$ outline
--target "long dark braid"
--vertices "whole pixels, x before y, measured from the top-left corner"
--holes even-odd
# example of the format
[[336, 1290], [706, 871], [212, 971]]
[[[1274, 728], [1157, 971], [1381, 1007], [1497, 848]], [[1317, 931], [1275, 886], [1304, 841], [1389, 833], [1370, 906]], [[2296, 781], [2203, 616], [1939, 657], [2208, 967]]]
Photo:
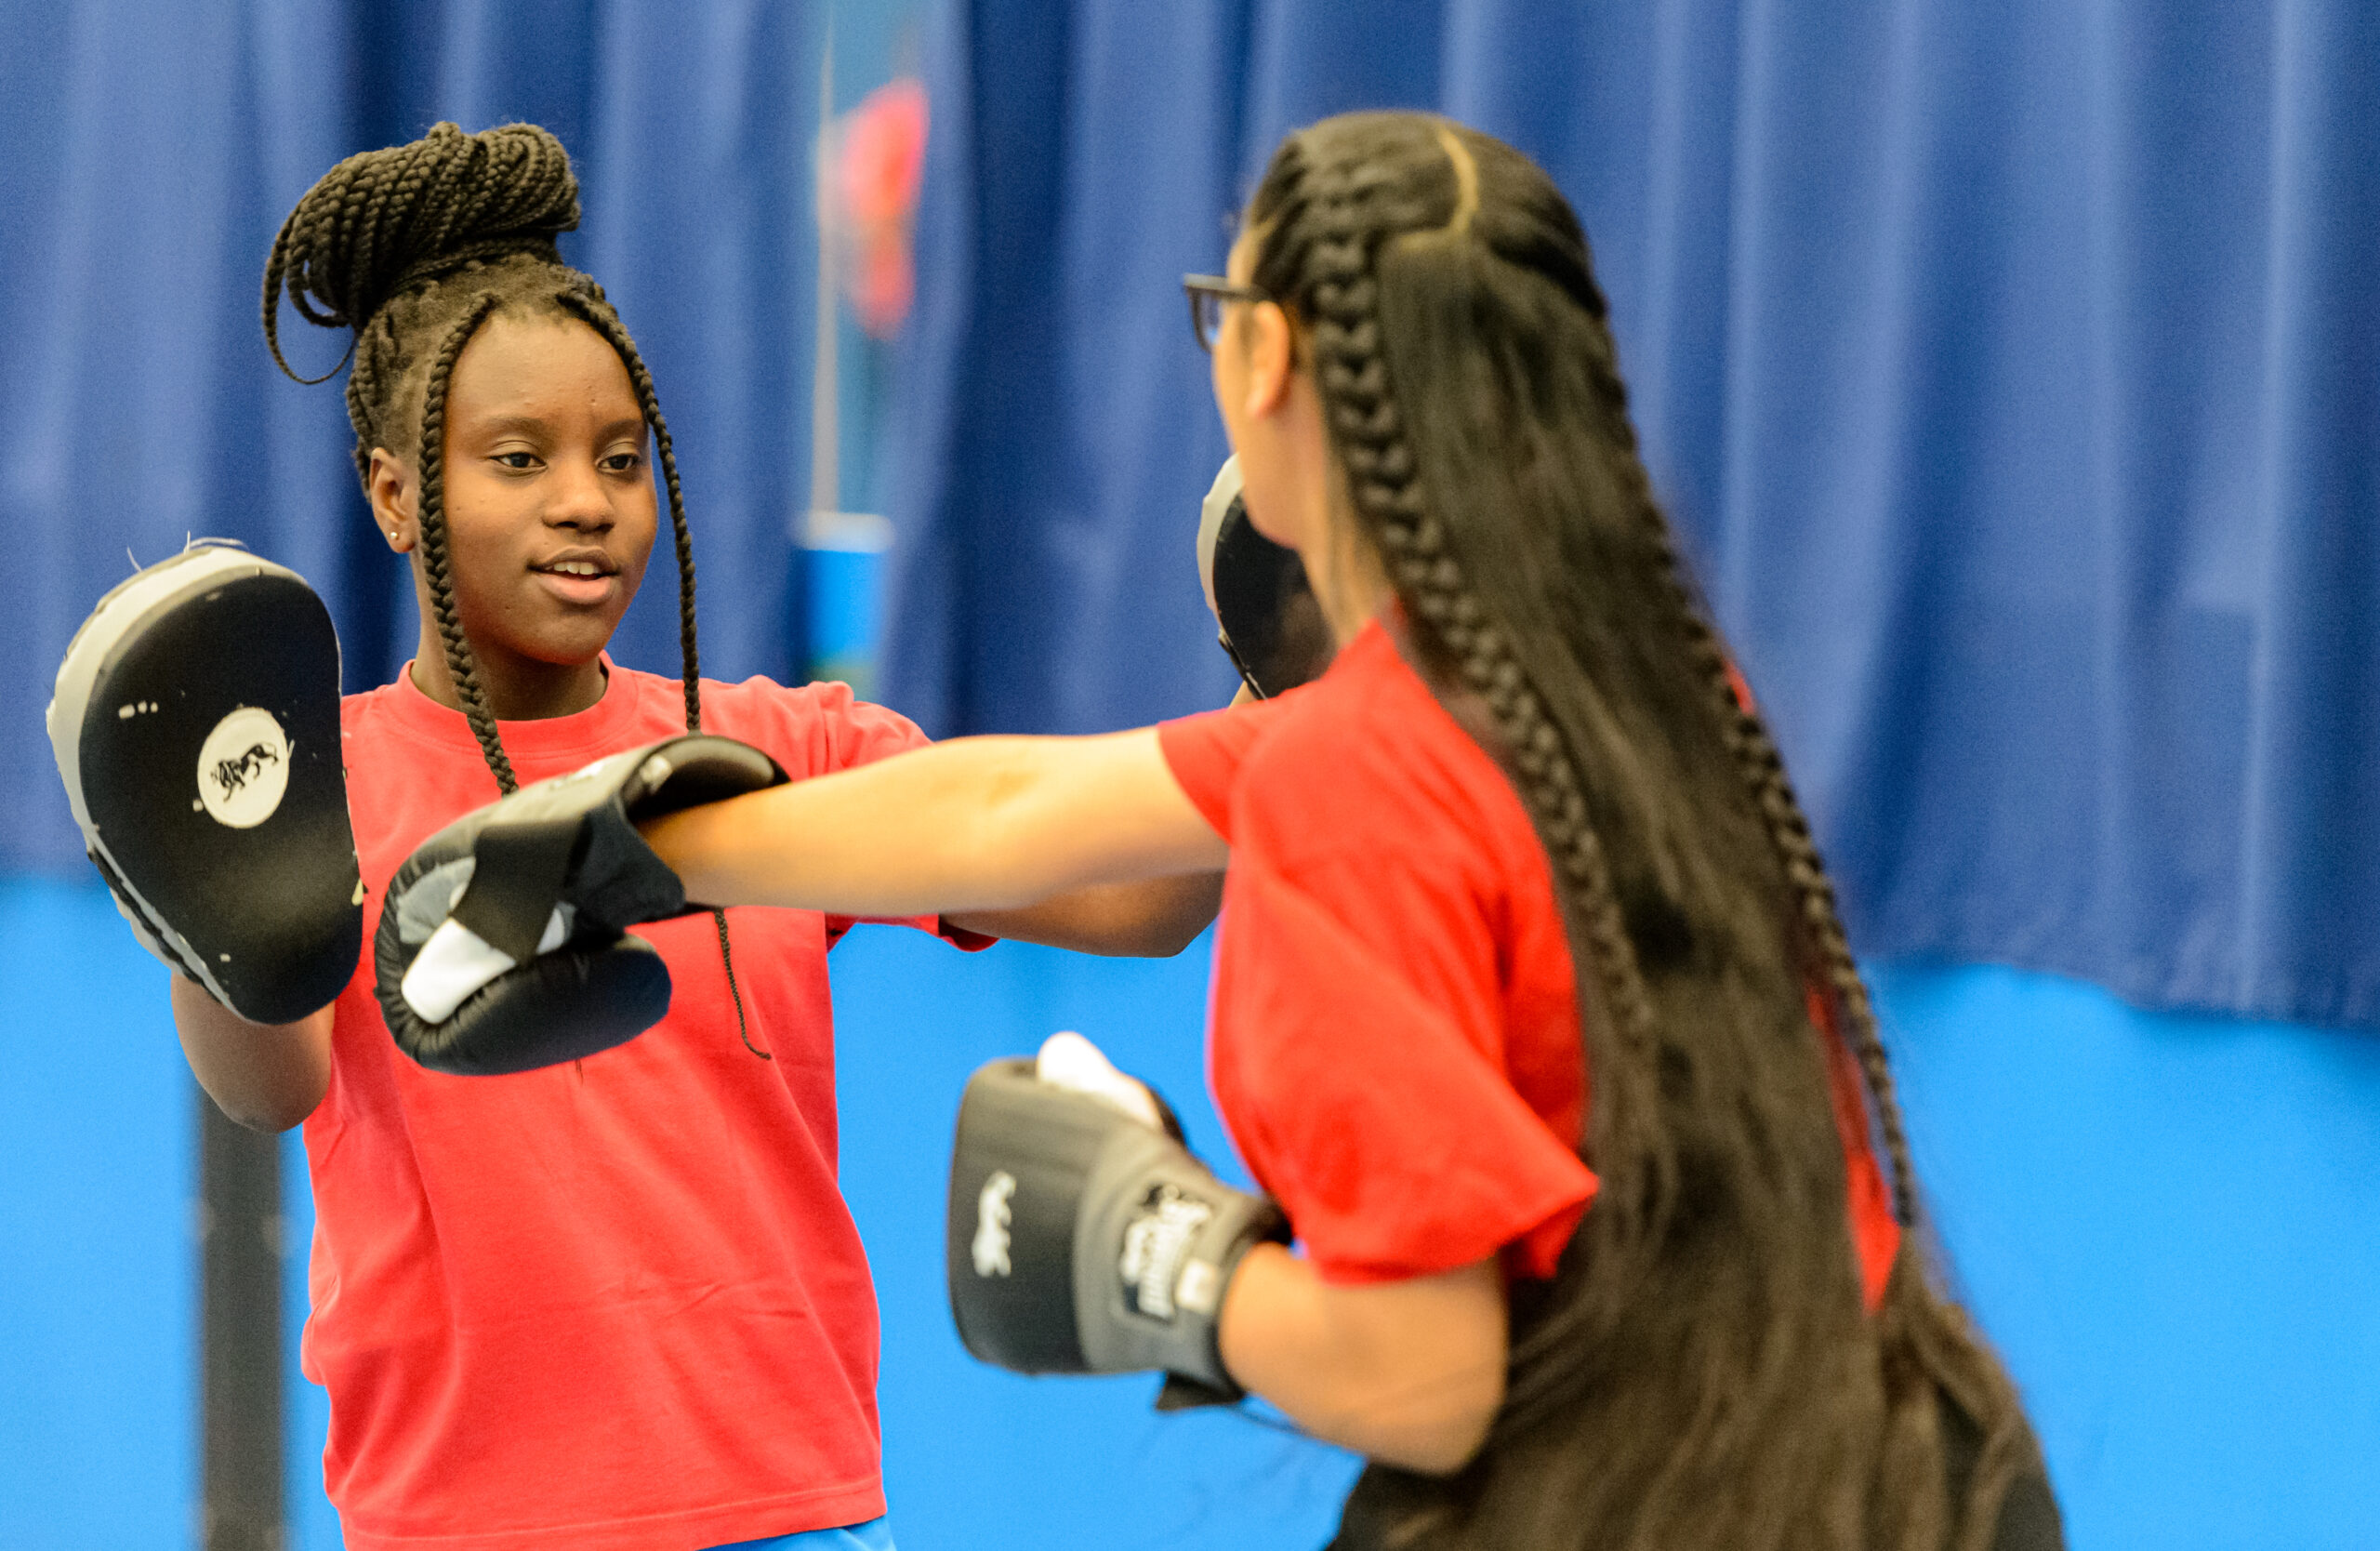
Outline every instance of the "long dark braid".
[[[1377, 281], [1357, 210], [1379, 189], [1325, 187], [1316, 195], [1318, 232], [1306, 263], [1312, 279], [1314, 365], [1325, 397], [1334, 445], [1348, 474], [1350, 494], [1389, 564], [1398, 590], [1454, 660], [1463, 681], [1493, 713], [1505, 751], [1556, 866], [1574, 892], [1607, 1017], [1619, 1037], [1645, 1049], [1651, 1043], [1656, 1021], [1599, 838], [1587, 818], [1577, 769], [1504, 632], [1488, 619], [1448, 547], [1444, 528], [1427, 509], [1381, 350]], [[1368, 171], [1360, 166], [1334, 170], [1360, 185]], [[1630, 1067], [1604, 1081], [1626, 1080]], [[1624, 1115], [1637, 1107], [1609, 1106]]]
[[481, 680], [455, 599], [448, 550], [448, 528], [443, 503], [445, 408], [453, 367], [470, 337], [499, 303], [494, 293], [480, 293], [445, 337], [431, 365], [425, 387], [418, 463], [420, 482], [419, 515], [420, 545], [437, 626], [451, 677], [469, 722], [502, 793], [517, 790], [518, 781], [503, 745], [494, 710]]
[[663, 471], [681, 577], [680, 614], [683, 694], [687, 729], [692, 733], [701, 729], [694, 571], [691, 538], [671, 439], [661, 415], [651, 375], [615, 313], [575, 294], [564, 294], [562, 304], [604, 337], [626, 365], [644, 418], [653, 431], [657, 459]]
[[1885, 1150], [1895, 1218], [1904, 1229], [1901, 1260], [1888, 1287], [1884, 1320], [1885, 1385], [1897, 1412], [1882, 1453], [1898, 1468], [1926, 1469], [1928, 1453], [1921, 1419], [1931, 1385], [1941, 1385], [1968, 1415], [1990, 1425], [1971, 1475], [1960, 1540], [1969, 1547], [1984, 1544], [2012, 1478], [2030, 1463], [2014, 1387], [1954, 1305], [1933, 1293], [1919, 1260], [1927, 1240], [1916, 1174], [1893, 1073], [1869, 992], [1849, 946], [1831, 883], [1778, 746], [1697, 599], [1636, 451], [1625, 389], [1613, 358], [1598, 354], [1594, 375], [1608, 407], [1613, 431], [1632, 455], [1620, 466], [1633, 505], [1656, 552], [1681, 632], [1712, 688], [1728, 740], [1801, 908], [1796, 924], [1805, 958], [1823, 977], [1831, 1031], [1842, 1039], [1859, 1065], [1871, 1118]]
[[[1508, 1398], [1479, 1463], [1443, 1483], [1374, 1467], [1351, 1499], [1344, 1544], [1935, 1548], [1950, 1522], [1971, 1538], [1988, 1532], [2025, 1435], [2005, 1378], [1904, 1252], [1880, 1318], [1861, 1315], [1822, 1042], [1805, 991], [1819, 983], [1865, 1074], [1904, 1224], [1915, 1221], [1913, 1175], [1881, 1043], [1815, 847], [1765, 727], [1732, 693], [1726, 650], [1697, 607], [1636, 452], [1604, 311], [1575, 218], [1543, 175], [1501, 143], [1419, 115], [1355, 114], [1313, 126], [1283, 145], [1251, 206], [1256, 283], [1308, 325], [1329, 433], [1362, 530], [1382, 557], [1441, 696], [1485, 709], [1486, 736], [1529, 808], [1554, 868], [1575, 948], [1593, 1103], [1584, 1151], [1604, 1183], [1553, 1284], [1517, 1300]], [[1957, 1504], [1946, 1503], [1935, 1384], [1983, 1423], [1988, 1443]]]
[[[648, 367], [600, 285], [562, 262], [553, 239], [579, 224], [577, 189], [565, 149], [541, 126], [516, 123], [469, 136], [453, 124], [439, 124], [420, 141], [345, 158], [299, 200], [276, 236], [264, 276], [262, 317], [269, 348], [284, 373], [302, 382], [326, 380], [300, 377], [283, 357], [278, 336], [278, 309], [284, 294], [309, 323], [354, 330], [346, 401], [356, 437], [355, 466], [368, 483], [373, 449], [416, 446], [422, 567], [443, 654], [464, 713], [501, 792], [519, 786], [455, 599], [443, 498], [445, 409], [454, 365], [477, 330], [496, 312], [573, 319], [592, 328], [616, 353], [629, 378], [663, 472], [677, 561], [684, 721], [689, 733], [702, 730], [694, 552], [673, 444]], [[750, 1040], [723, 910], [712, 912], [740, 1037], [753, 1054], [773, 1059]]]

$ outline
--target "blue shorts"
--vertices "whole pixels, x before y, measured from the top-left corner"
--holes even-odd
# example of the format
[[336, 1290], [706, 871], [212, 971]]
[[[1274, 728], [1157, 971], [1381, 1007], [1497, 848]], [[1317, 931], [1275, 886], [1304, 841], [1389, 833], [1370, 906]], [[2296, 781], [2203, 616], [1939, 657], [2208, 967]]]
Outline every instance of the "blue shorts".
[[887, 1518], [881, 1518], [858, 1525], [747, 1541], [716, 1547], [712, 1551], [896, 1551]]

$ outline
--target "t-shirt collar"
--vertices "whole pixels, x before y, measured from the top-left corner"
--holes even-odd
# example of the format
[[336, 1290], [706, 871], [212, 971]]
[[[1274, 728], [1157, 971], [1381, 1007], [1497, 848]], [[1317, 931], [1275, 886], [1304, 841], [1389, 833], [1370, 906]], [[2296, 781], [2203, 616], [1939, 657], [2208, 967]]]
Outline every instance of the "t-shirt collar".
[[[533, 761], [565, 760], [583, 754], [591, 758], [627, 746], [644, 677], [617, 668], [606, 653], [599, 656], [606, 674], [603, 694], [592, 707], [563, 716], [525, 720], [498, 720], [498, 732], [509, 755]], [[465, 714], [430, 699], [414, 682], [409, 661], [391, 686], [390, 707], [400, 725], [415, 735], [441, 744], [478, 745]]]

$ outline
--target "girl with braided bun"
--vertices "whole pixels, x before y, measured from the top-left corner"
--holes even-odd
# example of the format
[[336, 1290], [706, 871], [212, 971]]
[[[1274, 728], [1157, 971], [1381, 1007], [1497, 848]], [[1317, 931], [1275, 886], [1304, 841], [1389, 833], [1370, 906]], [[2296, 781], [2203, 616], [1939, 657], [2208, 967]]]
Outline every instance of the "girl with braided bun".
[[[837, 1187], [833, 1050], [826, 952], [855, 918], [784, 910], [715, 911], [648, 929], [675, 985], [669, 1017], [632, 1042], [569, 1065], [501, 1076], [452, 1077], [403, 1058], [374, 997], [369, 949], [335, 1003], [296, 1025], [247, 1025], [185, 982], [173, 994], [185, 1050], [201, 1082], [235, 1120], [273, 1131], [303, 1121], [317, 1210], [303, 1365], [331, 1396], [325, 1480], [350, 1551], [618, 1551], [739, 1544], [887, 1548], [875, 1406], [876, 1316], [866, 1260]], [[506, 791], [684, 730], [720, 731], [762, 748], [797, 777], [855, 765], [925, 741], [912, 724], [835, 684], [717, 683], [699, 677], [691, 537], [669, 434], [642, 358], [599, 285], [561, 262], [554, 240], [578, 224], [577, 189], [562, 145], [527, 124], [469, 135], [443, 123], [418, 142], [345, 159], [299, 201], [274, 242], [263, 284], [263, 327], [277, 362], [283, 295], [311, 323], [354, 331], [347, 399], [370, 511], [391, 550], [410, 558], [420, 617], [419, 650], [395, 683], [343, 702], [342, 744], [368, 924], [397, 865], [424, 836]], [[1012, 910], [898, 917], [971, 948], [1001, 935], [1105, 952], [1176, 952], [1213, 917], [1218, 882], [1196, 878], [1084, 892]], [[683, 674], [675, 682], [613, 665], [602, 650], [638, 588], [659, 526], [650, 457], [659, 461], [678, 571]]]
[[[1265, 702], [1100, 739], [962, 739], [854, 772], [672, 815], [644, 831], [697, 897], [881, 911], [993, 907], [1059, 887], [1228, 865], [1209, 1048], [1217, 1107], [1303, 1251], [1259, 1241], [1225, 1267], [1214, 1337], [1220, 1374], [1371, 1459], [1342, 1514], [1341, 1547], [1642, 1548], [1646, 1551], [2007, 1551], [2060, 1544], [2056, 1509], [2012, 1384], [1928, 1271], [1909, 1149], [1874, 1017], [1778, 752], [1696, 603], [1637, 453], [1603, 299], [1576, 217], [1544, 173], [1502, 142], [1429, 115], [1366, 113], [1316, 123], [1281, 144], [1252, 199], [1225, 278], [1190, 281], [1250, 522], [1300, 554], [1341, 647], [1327, 674]], [[997, 1278], [1025, 1277], [1025, 1184], [998, 1173], [985, 1186], [972, 1273], [953, 1255], [962, 1331]], [[1127, 1231], [1127, 1272], [1146, 1266], [1163, 1224]], [[1170, 1182], [1145, 1196], [1150, 1212], [1184, 1199]]]

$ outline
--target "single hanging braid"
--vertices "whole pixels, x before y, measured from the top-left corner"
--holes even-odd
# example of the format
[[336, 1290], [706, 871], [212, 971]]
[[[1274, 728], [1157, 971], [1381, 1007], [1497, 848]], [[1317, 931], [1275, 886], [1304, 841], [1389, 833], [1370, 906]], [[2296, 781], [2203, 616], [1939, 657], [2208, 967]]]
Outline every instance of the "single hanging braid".
[[1754, 704], [1739, 687], [1731, 658], [1694, 596], [1669, 525], [1661, 515], [1637, 452], [1624, 383], [1607, 357], [1592, 358], [1593, 378], [1606, 404], [1609, 431], [1630, 455], [1619, 464], [1626, 495], [1658, 559], [1679, 630], [1717, 700], [1728, 747], [1736, 757], [1786, 876], [1799, 899], [1799, 927], [1826, 987], [1841, 1036], [1858, 1061], [1887, 1155], [1895, 1218], [1906, 1230], [1918, 1228], [1920, 1206], [1903, 1118], [1873, 1009], [1839, 915], [1834, 890], [1787, 775], [1782, 757]]
[[663, 471], [681, 580], [679, 603], [684, 708], [687, 731], [701, 731], [699, 658], [696, 633], [695, 574], [691, 537], [670, 436], [661, 414], [651, 374], [616, 315], [606, 305], [591, 304], [584, 298], [565, 293], [562, 303], [604, 338], [626, 365], [642, 414], [654, 435], [657, 458]]
[[474, 331], [498, 305], [496, 295], [479, 295], [447, 335], [432, 363], [425, 389], [418, 462], [420, 484], [418, 521], [423, 562], [448, 669], [469, 725], [502, 793], [513, 793], [520, 786], [501, 739], [495, 713], [482, 683], [454, 596], [443, 491], [445, 404], [454, 365]]

